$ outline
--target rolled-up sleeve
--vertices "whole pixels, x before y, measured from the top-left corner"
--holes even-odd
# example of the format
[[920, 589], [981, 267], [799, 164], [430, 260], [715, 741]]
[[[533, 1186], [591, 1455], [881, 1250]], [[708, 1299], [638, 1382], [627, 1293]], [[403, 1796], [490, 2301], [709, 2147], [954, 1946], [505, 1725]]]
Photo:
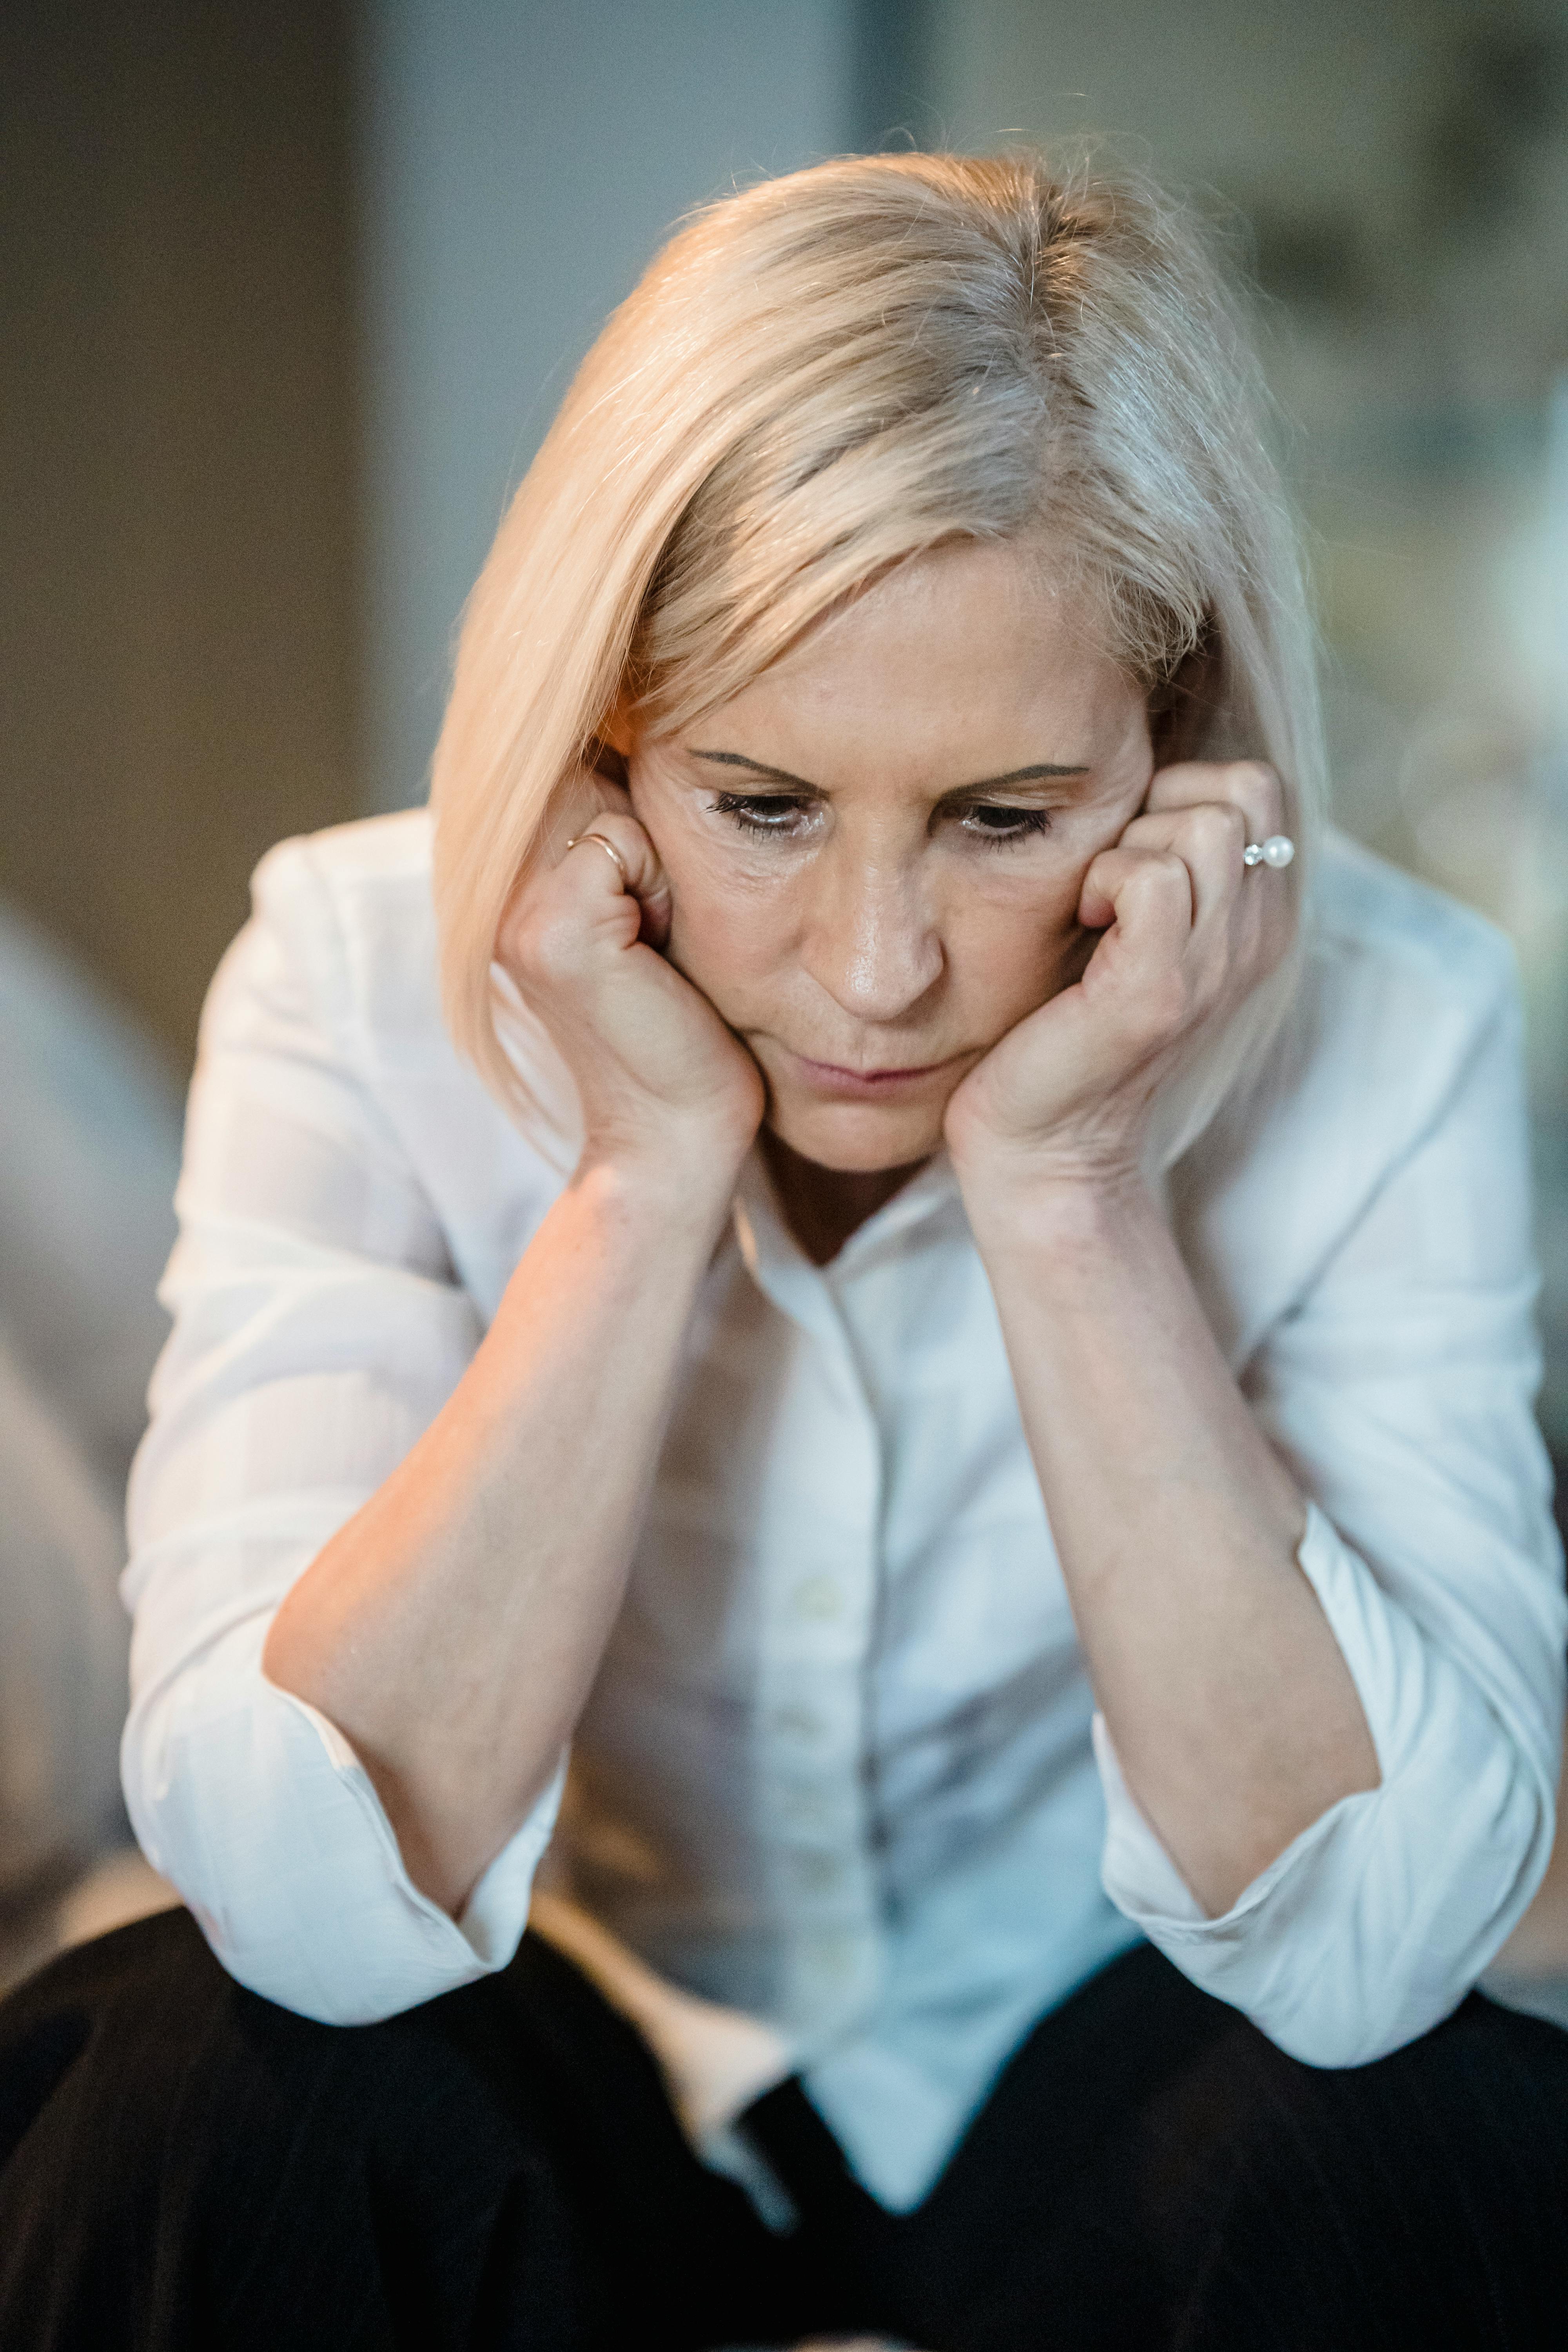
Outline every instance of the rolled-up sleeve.
[[505, 1963], [522, 1932], [533, 1871], [553, 1828], [561, 1774], [495, 1859], [456, 1921], [415, 1888], [370, 1779], [343, 1735], [314, 1708], [268, 1682], [260, 1664], [268, 1631], [282, 1598], [326, 1542], [388, 1476], [449, 1395], [482, 1336], [476, 1307], [454, 1276], [441, 1230], [407, 1158], [356, 1070], [345, 961], [329, 892], [305, 844], [289, 844], [258, 870], [253, 917], [219, 969], [205, 1013], [178, 1196], [180, 1234], [160, 1293], [175, 1323], [151, 1389], [152, 1423], [132, 1476], [126, 1601], [132, 1612], [132, 1706], [121, 1748], [126, 1802], [143, 1850], [185, 1897], [221, 1961], [242, 1983], [287, 2006], [333, 2022], [364, 2021], [419, 2003]]
[[1428, 1117], [1310, 1284], [1264, 1339], [1243, 1379], [1256, 1413], [1311, 1498], [1299, 1563], [1313, 1587], [1360, 1694], [1382, 1771], [1378, 1788], [1342, 1799], [1296, 1838], [1218, 1918], [1204, 1914], [1129, 1792], [1102, 1721], [1094, 1734], [1109, 1815], [1102, 1876], [1109, 1895], [1192, 1980], [1241, 2010], [1291, 2055], [1322, 2066], [1358, 2065], [1385, 2053], [1440, 2022], [1471, 1987], [1526, 1908], [1550, 1858], [1563, 1702], [1564, 1602], [1547, 1462], [1533, 1416], [1538, 1364], [1519, 1015], [1510, 970], [1501, 969], [1449, 1054], [1447, 1078]]

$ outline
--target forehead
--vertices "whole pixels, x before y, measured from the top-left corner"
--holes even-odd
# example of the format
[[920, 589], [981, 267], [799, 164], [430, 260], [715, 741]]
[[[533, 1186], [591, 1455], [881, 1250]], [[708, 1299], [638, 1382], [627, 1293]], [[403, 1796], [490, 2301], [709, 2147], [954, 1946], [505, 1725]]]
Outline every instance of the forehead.
[[840, 605], [752, 683], [690, 730], [694, 740], [738, 749], [826, 781], [825, 766], [896, 754], [904, 767], [958, 763], [968, 773], [1052, 760], [1093, 758], [1096, 745], [1121, 731], [1140, 692], [1102, 649], [1089, 604], [1053, 578], [1047, 554], [1016, 544], [950, 546], [900, 565]]

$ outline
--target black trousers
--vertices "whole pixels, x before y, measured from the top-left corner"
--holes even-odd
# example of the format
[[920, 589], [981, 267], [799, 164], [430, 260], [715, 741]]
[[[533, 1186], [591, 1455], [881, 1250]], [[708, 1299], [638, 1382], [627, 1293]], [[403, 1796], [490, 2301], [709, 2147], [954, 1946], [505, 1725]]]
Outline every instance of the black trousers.
[[751, 2127], [800, 2203], [801, 2226], [784, 2239], [763, 2231], [742, 2194], [691, 2158], [641, 2042], [568, 1963], [531, 1936], [505, 1973], [377, 2026], [339, 2030], [302, 2020], [237, 1988], [213, 1960], [185, 1913], [142, 1922], [62, 1957], [0, 2006], [0, 2352], [602, 2352], [788, 2342], [805, 2333], [879, 2329], [934, 2352], [1342, 2352], [1568, 2346], [1568, 2035], [1474, 1998], [1426, 2039], [1365, 2069], [1324, 2073], [1296, 2063], [1145, 1947], [1115, 1962], [1040, 2024], [1012, 2061], [931, 2195], [912, 2215], [889, 2216], [858, 2189], [797, 2084], [784, 2084], [751, 2110]]

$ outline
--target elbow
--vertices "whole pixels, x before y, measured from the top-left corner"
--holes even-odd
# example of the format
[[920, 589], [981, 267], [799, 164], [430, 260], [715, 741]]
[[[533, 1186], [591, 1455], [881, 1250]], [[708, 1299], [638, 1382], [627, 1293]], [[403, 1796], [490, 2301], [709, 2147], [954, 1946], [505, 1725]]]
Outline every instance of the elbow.
[[155, 1689], [140, 1694], [126, 1727], [121, 1756], [128, 1810], [146, 1853], [184, 1896], [218, 1961], [237, 1982], [274, 2004], [325, 2024], [359, 2025], [382, 2021], [481, 1978], [509, 1959], [525, 1924], [532, 1874], [553, 1825], [560, 1776], [458, 1924], [409, 1879], [394, 1831], [360, 1760], [331, 1724], [260, 1673], [262, 1627], [251, 1621]]
[[1466, 1802], [1437, 1816], [1429, 1790], [1422, 1795], [1418, 1820], [1407, 1810], [1415, 1792], [1395, 1787], [1381, 1791], [1361, 1818], [1363, 1839], [1353, 1900], [1332, 1942], [1295, 1976], [1296, 2000], [1256, 2021], [1285, 2053], [1320, 2070], [1341, 2070], [1372, 2063], [1418, 2040], [1444, 2022], [1471, 1991], [1529, 1905], [1550, 1853], [1553, 1828], [1552, 1796], [1528, 1759], [1500, 1740], [1488, 1769], [1474, 1776]]
[[1409, 1999], [1383, 2003], [1374, 2008], [1333, 2011], [1320, 2003], [1263, 2027], [1268, 2039], [1287, 2055], [1319, 2072], [1349, 2071], [1371, 2064], [1424, 2037], [1457, 2008], [1468, 1987], [1450, 1987], [1442, 1997], [1425, 2000]]

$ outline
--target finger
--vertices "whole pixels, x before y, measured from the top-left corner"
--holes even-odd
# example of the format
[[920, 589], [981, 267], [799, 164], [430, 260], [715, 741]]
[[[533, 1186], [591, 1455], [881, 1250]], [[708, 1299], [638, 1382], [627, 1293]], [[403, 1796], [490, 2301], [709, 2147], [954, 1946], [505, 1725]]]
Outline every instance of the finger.
[[1113, 924], [1125, 933], [1129, 944], [1153, 953], [1180, 953], [1190, 937], [1194, 917], [1192, 875], [1184, 861], [1172, 851], [1118, 845], [1100, 853], [1089, 865], [1080, 889], [1079, 919], [1087, 928], [1102, 930]]
[[1247, 867], [1243, 853], [1247, 840], [1258, 838], [1263, 819], [1247, 816], [1235, 801], [1211, 801], [1141, 815], [1124, 830], [1121, 845], [1182, 857], [1193, 879], [1194, 943], [1205, 953], [1212, 971], [1223, 965], [1259, 979], [1287, 950], [1297, 926], [1298, 906], [1295, 896], [1268, 866]]
[[1278, 772], [1263, 761], [1224, 762], [1182, 761], [1155, 773], [1145, 803], [1145, 811], [1152, 814], [1206, 803], [1227, 802], [1240, 809], [1248, 824], [1247, 840], [1259, 842], [1286, 828], [1285, 797]]
[[585, 913], [612, 910], [616, 901], [630, 897], [638, 907], [638, 936], [655, 946], [662, 946], [669, 930], [670, 892], [668, 878], [650, 835], [635, 817], [612, 808], [603, 810], [580, 827], [569, 849], [563, 843], [555, 866], [563, 887], [570, 890]]
[[1173, 854], [1115, 847], [1097, 856], [1085, 879], [1080, 903], [1084, 922], [1106, 931], [1090, 958], [1081, 983], [1087, 996], [1113, 1010], [1116, 1026], [1125, 1040], [1140, 1051], [1158, 1047], [1184, 1025], [1190, 1013], [1189, 968], [1194, 914], [1191, 877], [1184, 861]]
[[1209, 800], [1139, 815], [1122, 831], [1120, 846], [1181, 856], [1192, 877], [1195, 923], [1225, 914], [1247, 877], [1243, 852], [1251, 835], [1249, 814], [1233, 800]]

